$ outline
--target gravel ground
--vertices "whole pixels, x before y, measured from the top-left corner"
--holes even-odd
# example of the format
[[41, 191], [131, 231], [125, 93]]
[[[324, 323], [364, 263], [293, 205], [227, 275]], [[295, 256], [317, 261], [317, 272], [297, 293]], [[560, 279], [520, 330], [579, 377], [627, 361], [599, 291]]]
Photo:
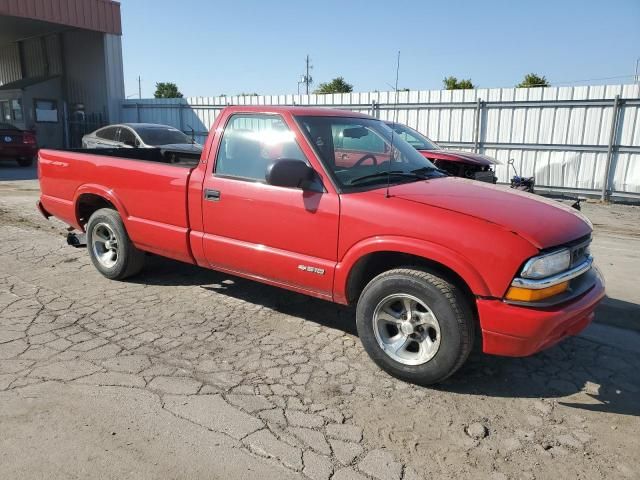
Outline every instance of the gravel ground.
[[[282, 290], [155, 257], [141, 276], [125, 283], [106, 280], [95, 271], [84, 250], [66, 247], [62, 223], [44, 221], [34, 210], [37, 182], [0, 182], [0, 465], [0, 478], [309, 478], [313, 479], [524, 478], [636, 478], [640, 469], [640, 355], [636, 351], [602, 343], [591, 337], [574, 337], [543, 353], [524, 359], [497, 358], [474, 353], [465, 367], [439, 388], [427, 389], [397, 381], [376, 368], [358, 342], [351, 310]], [[620, 294], [616, 301], [636, 304], [639, 292], [619, 285], [621, 265], [637, 262], [639, 208], [587, 204], [584, 211], [596, 225], [595, 251], [606, 253], [615, 280], [607, 286]]]

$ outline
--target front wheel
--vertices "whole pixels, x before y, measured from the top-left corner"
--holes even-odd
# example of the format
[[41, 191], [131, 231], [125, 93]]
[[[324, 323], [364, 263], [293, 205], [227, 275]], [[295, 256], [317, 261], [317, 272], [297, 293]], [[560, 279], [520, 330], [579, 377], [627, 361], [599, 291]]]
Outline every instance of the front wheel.
[[356, 316], [358, 333], [365, 349], [371, 358], [383, 369], [395, 377], [420, 385], [431, 385], [442, 381], [454, 373], [466, 360], [473, 346], [475, 324], [472, 312], [464, 295], [457, 287], [441, 277], [424, 270], [409, 268], [389, 270], [377, 276], [365, 287], [358, 301]]
[[121, 280], [136, 274], [141, 270], [144, 264], [144, 253], [136, 248], [131, 241], [126, 231], [120, 215], [114, 209], [104, 208], [98, 210], [92, 214], [87, 225], [87, 246], [92, 263], [101, 274], [110, 279]]

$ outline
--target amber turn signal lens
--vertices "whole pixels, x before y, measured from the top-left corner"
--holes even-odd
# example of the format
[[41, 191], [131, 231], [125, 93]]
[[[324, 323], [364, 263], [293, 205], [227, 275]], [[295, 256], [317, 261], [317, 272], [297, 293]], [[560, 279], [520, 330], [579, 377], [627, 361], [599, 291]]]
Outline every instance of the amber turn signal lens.
[[564, 292], [568, 289], [569, 282], [567, 281], [556, 285], [542, 289], [530, 289], [519, 287], [510, 287], [505, 298], [508, 300], [526, 302], [533, 302], [545, 299]]

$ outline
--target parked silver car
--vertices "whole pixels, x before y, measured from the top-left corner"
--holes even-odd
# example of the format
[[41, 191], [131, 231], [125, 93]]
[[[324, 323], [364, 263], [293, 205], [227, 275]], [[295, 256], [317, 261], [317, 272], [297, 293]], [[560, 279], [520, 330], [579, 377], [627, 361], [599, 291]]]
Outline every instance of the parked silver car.
[[188, 136], [176, 128], [166, 125], [146, 123], [125, 123], [106, 126], [82, 137], [82, 147], [87, 149], [106, 148], [158, 148], [187, 153], [201, 153], [203, 146], [195, 142]]

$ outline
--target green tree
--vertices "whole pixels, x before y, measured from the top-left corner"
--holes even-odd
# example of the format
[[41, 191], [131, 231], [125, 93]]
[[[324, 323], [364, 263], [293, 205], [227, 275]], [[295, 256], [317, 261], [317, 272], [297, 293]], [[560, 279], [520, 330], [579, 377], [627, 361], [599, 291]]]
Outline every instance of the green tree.
[[547, 80], [545, 76], [539, 76], [534, 73], [530, 73], [525, 75], [524, 79], [517, 86], [516, 84], [516, 88], [520, 88], [543, 87], [547, 87], [551, 85]]
[[258, 93], [252, 92], [254, 93], [248, 93], [242, 92], [237, 95], [239, 96], [258, 96]]
[[319, 94], [344, 93], [349, 93], [353, 91], [353, 86], [345, 81], [343, 77], [335, 77], [331, 82], [325, 83], [321, 83], [314, 93]]
[[455, 76], [450, 76], [443, 79], [444, 88], [448, 90], [467, 89], [473, 89], [478, 87], [472, 83], [471, 79], [466, 79], [458, 80]]
[[160, 82], [156, 84], [156, 90], [154, 94], [154, 98], [182, 98], [183, 94], [179, 91], [177, 85], [171, 82]]

